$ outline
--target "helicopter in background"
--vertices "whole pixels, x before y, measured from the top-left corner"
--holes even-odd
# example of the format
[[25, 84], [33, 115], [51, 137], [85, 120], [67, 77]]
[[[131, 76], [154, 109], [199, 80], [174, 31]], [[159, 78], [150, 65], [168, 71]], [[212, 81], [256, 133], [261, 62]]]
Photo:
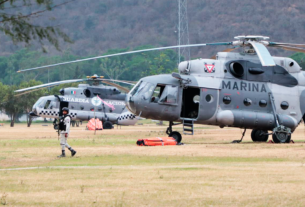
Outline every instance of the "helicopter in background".
[[[131, 82], [108, 79], [105, 79], [101, 76], [94, 75], [92, 76], [87, 76], [87, 79], [78, 79], [55, 82], [40, 85], [14, 91], [20, 95], [21, 95], [44, 88], [58, 85], [66, 83], [81, 82], [87, 81], [87, 84], [79, 84], [78, 87], [73, 87], [63, 88], [59, 91], [61, 95], [52, 95], [39, 98], [33, 106], [32, 112], [29, 113], [33, 117], [53, 118], [56, 119], [63, 115], [61, 109], [67, 106], [70, 110], [69, 114], [72, 118], [72, 120], [85, 121], [89, 120], [92, 118], [98, 118], [103, 121], [103, 129], [113, 129], [113, 124], [122, 125], [134, 125], [137, 121], [139, 119], [126, 108], [125, 103], [126, 94], [130, 90], [111, 81], [114, 81], [130, 85], [135, 85]], [[112, 86], [107, 86], [101, 83], [107, 84]], [[120, 91], [126, 92], [124, 94]]]
[[[270, 47], [299, 52], [305, 52], [305, 44], [270, 42], [269, 37], [261, 36], [237, 36], [235, 41], [227, 42], [181, 45], [140, 50], [95, 57], [22, 70], [21, 72], [94, 59], [130, 54], [183, 47], [216, 46], [222, 45], [234, 47], [219, 53], [212, 59], [199, 59], [181, 62], [178, 67], [179, 73], [163, 74], [145, 77], [140, 80], [128, 94], [125, 99], [127, 107], [133, 114], [144, 118], [169, 121], [169, 126], [166, 131], [168, 135], [175, 138], [180, 143], [182, 138], [180, 132], [171, 130], [173, 125], [182, 124], [184, 134], [194, 134], [194, 124], [214, 125], [221, 127], [236, 127], [244, 129], [243, 137], [247, 129], [252, 129], [251, 137], [254, 142], [266, 142], [271, 134], [274, 143], [288, 143], [291, 139], [291, 135], [304, 117], [305, 111], [305, 74], [296, 61], [286, 57], [272, 57], [266, 47]], [[230, 52], [238, 48], [243, 48], [243, 52]], [[235, 142], [242, 142], [242, 138]]]

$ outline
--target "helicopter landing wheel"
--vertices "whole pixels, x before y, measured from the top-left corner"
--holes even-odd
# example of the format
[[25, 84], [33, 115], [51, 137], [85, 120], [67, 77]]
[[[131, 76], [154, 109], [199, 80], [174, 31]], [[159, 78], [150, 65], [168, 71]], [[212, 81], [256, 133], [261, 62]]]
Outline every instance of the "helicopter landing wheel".
[[175, 131], [173, 133], [172, 131], [169, 135], [169, 137], [173, 137], [177, 142], [179, 144], [181, 142], [182, 138], [181, 134], [179, 132]]
[[113, 127], [112, 123], [110, 121], [106, 121], [105, 123], [104, 121], [103, 128], [104, 129], [112, 129]]
[[255, 142], [267, 142], [269, 136], [267, 131], [263, 130], [254, 129], [253, 131], [252, 129], [251, 135], [252, 141]]
[[274, 133], [272, 136], [272, 140], [273, 138], [274, 143], [289, 143], [291, 139], [291, 134], [289, 135], [286, 133], [280, 132], [278, 133]]

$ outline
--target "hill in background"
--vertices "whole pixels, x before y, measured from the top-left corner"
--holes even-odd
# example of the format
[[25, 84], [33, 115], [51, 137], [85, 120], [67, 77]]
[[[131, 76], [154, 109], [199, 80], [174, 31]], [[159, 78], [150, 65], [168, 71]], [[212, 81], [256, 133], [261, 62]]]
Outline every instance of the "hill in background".
[[[111, 49], [120, 48], [132, 48], [143, 45], [164, 46], [173, 45], [177, 45], [178, 1], [168, 0], [157, 1], [149, 0], [111, 0], [85, 1], [77, 0], [55, 9], [54, 11], [46, 13], [34, 20], [37, 24], [44, 25], [57, 25], [76, 42], [72, 45], [63, 43], [61, 47], [63, 51], [68, 51], [74, 55], [80, 56], [99, 55]], [[250, 34], [255, 35], [263, 35], [270, 36], [272, 41], [303, 43], [305, 42], [305, 3], [301, 0], [293, 0], [289, 1], [283, 0], [272, 1], [262, 0], [253, 1], [249, 0], [237, 1], [239, 0], [215, 0], [211, 1], [193, 0], [188, 0], [189, 33], [190, 43], [201, 43], [208, 42], [229, 41], [233, 40], [233, 36]], [[1, 55], [5, 55], [12, 54], [24, 45], [14, 46], [8, 38], [1, 34]], [[191, 53], [193, 58], [198, 57], [209, 57], [223, 48], [212, 48], [192, 48]], [[61, 54], [49, 46], [49, 55]], [[273, 54], [289, 54], [275, 51], [272, 51]], [[35, 45], [31, 49], [40, 50]], [[65, 0], [55, 1], [56, 3]]]

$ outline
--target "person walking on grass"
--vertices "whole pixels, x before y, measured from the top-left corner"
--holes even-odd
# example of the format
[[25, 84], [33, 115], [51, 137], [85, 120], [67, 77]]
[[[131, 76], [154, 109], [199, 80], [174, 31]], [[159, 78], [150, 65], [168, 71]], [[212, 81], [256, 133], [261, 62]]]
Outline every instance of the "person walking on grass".
[[70, 129], [70, 125], [71, 119], [72, 119], [70, 115], [68, 115], [69, 111], [69, 108], [65, 107], [61, 110], [63, 111], [63, 116], [60, 120], [59, 124], [60, 136], [60, 144], [62, 148], [62, 154], [58, 156], [59, 158], [67, 156], [65, 154], [65, 147], [67, 147], [71, 152], [71, 156], [73, 157], [76, 153], [76, 151], [67, 143], [67, 139], [69, 135]]

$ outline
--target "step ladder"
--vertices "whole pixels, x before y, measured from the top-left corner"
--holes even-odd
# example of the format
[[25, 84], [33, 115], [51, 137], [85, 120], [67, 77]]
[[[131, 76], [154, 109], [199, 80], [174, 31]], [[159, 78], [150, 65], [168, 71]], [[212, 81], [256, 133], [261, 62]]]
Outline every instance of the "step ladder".
[[183, 133], [186, 135], [193, 135], [194, 133], [194, 120], [192, 119], [184, 119], [183, 122]]

